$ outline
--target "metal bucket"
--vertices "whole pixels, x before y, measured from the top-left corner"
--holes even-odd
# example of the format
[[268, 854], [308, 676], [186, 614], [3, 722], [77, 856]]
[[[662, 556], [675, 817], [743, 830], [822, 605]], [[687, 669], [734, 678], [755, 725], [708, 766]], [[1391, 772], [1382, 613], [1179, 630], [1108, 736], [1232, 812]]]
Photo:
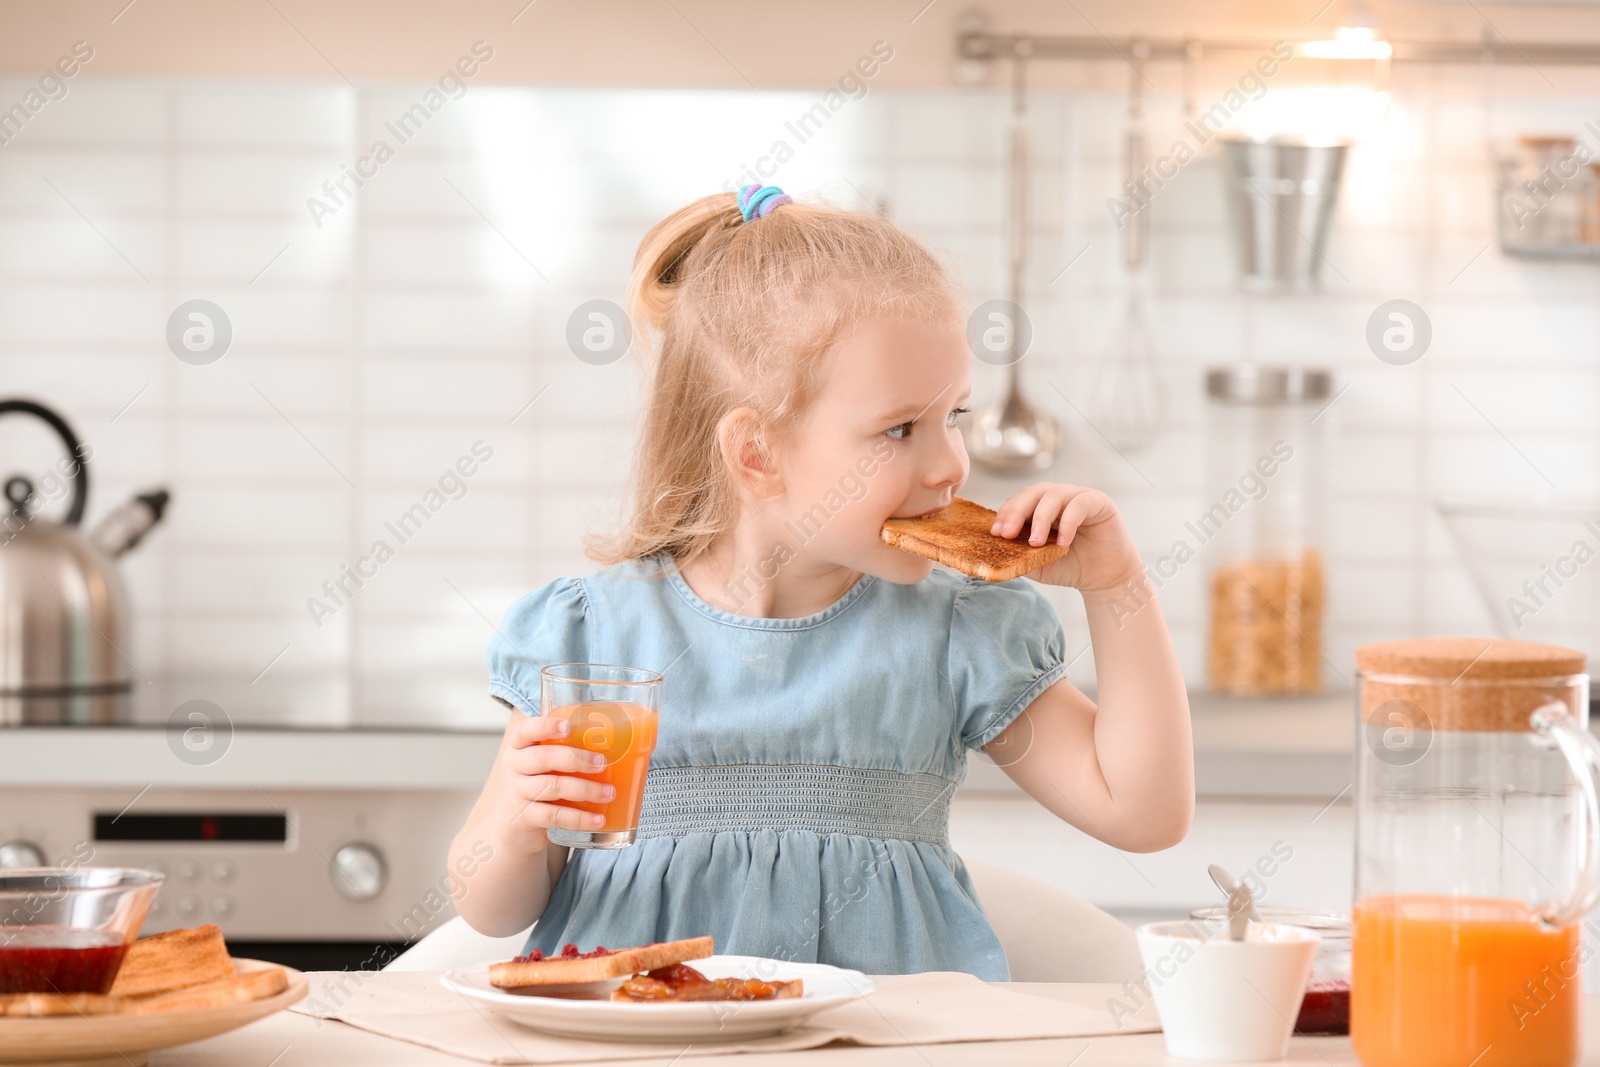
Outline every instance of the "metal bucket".
[[1251, 291], [1292, 292], [1316, 288], [1329, 226], [1349, 146], [1348, 142], [1316, 144], [1279, 139], [1263, 140], [1224, 137], [1230, 172], [1227, 198], [1239, 248], [1242, 285]]

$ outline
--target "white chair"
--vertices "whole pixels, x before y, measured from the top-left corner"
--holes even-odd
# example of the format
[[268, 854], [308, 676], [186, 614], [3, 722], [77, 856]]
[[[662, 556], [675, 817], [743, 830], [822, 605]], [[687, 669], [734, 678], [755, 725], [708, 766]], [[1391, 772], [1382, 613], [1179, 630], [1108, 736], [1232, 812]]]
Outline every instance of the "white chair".
[[1009, 869], [976, 860], [964, 860], [980, 901], [1006, 953], [1013, 982], [1092, 982], [1119, 983], [1142, 976], [1142, 961], [1133, 929], [1103, 910], [1054, 886]]
[[[1133, 930], [1094, 905], [1045, 883], [1006, 868], [971, 860], [965, 862], [982, 905], [1006, 952], [1013, 982], [1119, 982], [1141, 976], [1141, 962]], [[385, 971], [437, 971], [506, 959], [521, 952], [529, 931], [502, 938], [492, 938], [474, 931], [459, 915], [445, 922], [387, 965]]]
[[483, 963], [507, 960], [522, 952], [531, 928], [509, 937], [495, 938], [482, 934], [471, 927], [459, 916], [454, 916], [407, 949], [382, 969], [386, 971], [441, 971]]

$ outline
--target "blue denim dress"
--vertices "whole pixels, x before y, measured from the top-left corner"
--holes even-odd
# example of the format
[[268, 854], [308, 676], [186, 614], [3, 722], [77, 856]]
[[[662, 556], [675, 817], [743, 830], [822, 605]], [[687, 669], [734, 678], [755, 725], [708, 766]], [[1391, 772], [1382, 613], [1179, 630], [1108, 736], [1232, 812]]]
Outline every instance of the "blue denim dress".
[[718, 952], [824, 963], [880, 974], [948, 970], [1008, 981], [1008, 961], [947, 834], [951, 795], [966, 773], [965, 750], [986, 745], [1045, 689], [1065, 676], [1065, 637], [1055, 608], [1027, 578], [996, 585], [938, 570], [920, 583], [901, 585], [865, 576], [822, 612], [802, 618], [749, 618], [718, 610], [696, 595], [669, 561], [659, 558], [552, 582], [514, 603], [489, 649], [490, 694], [527, 714], [539, 714], [540, 668], [555, 662], [601, 662], [645, 667], [664, 674], [658, 731], [635, 845], [618, 850], [574, 850], [524, 951], [558, 952], [569, 941], [586, 950], [712, 935]]

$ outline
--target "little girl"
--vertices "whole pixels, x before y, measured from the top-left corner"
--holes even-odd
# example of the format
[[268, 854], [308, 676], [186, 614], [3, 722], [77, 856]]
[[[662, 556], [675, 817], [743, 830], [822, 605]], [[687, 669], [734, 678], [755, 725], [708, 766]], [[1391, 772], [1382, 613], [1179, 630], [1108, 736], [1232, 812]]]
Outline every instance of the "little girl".
[[[884, 520], [938, 512], [960, 491], [970, 469], [957, 421], [969, 396], [969, 356], [959, 296], [931, 252], [882, 218], [793, 201], [774, 186], [703, 197], [653, 227], [636, 253], [628, 310], [654, 365], [628, 523], [614, 540], [592, 544], [589, 555], [608, 566], [584, 578], [560, 578], [516, 602], [489, 648], [490, 694], [513, 709], [489, 782], [450, 850], [451, 869], [485, 854], [457, 907], [481, 933], [505, 937], [537, 921], [524, 951], [622, 947], [711, 934], [718, 952], [820, 962], [882, 974], [950, 969], [1007, 981], [1008, 962], [947, 833], [950, 803], [970, 749], [985, 749], [1025, 791], [1061, 819], [1120, 850], [1167, 849], [1186, 835], [1194, 805], [1191, 729], [1183, 679], [1152, 588], [1115, 505], [1095, 489], [1038, 482], [1006, 500], [992, 532], [1015, 537], [1031, 517], [1035, 544], [1055, 526], [1070, 553], [1026, 578], [995, 585], [944, 571], [880, 541]], [[537, 743], [565, 735], [566, 723], [539, 717], [541, 667], [573, 661], [629, 664], [664, 674], [658, 729], [636, 843], [620, 850], [570, 849], [549, 843], [548, 828], [595, 829], [602, 819], [561, 802], [609, 800], [611, 788], [574, 775], [596, 768], [579, 748]], [[1087, 610], [1099, 688], [1093, 703], [1067, 680], [1068, 652], [1058, 614], [1034, 582], [1077, 587]]]

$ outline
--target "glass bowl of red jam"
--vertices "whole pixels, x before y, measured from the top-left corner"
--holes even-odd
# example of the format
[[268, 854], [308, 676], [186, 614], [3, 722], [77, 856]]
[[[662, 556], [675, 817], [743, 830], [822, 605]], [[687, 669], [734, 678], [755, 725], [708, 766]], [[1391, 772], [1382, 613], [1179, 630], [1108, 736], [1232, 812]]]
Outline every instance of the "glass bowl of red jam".
[[[1312, 970], [1294, 1029], [1296, 1034], [1348, 1034], [1351, 973], [1351, 941], [1349, 916], [1343, 913], [1310, 911], [1289, 908], [1257, 906], [1257, 910], [1266, 923], [1293, 925], [1314, 930], [1320, 939]], [[1192, 919], [1227, 921], [1227, 906], [1197, 908], [1189, 914]]]
[[159, 872], [128, 868], [25, 868], [0, 871], [0, 994], [43, 992], [109, 993], [128, 946], [135, 940], [164, 878]]

